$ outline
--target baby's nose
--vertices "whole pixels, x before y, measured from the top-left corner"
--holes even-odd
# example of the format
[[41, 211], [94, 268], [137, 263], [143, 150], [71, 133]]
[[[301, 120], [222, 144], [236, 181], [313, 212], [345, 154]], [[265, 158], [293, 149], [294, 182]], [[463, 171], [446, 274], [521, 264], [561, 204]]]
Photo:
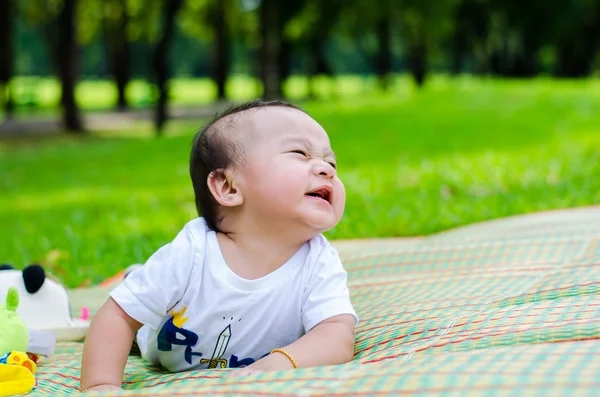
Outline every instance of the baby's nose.
[[332, 165], [327, 162], [323, 161], [320, 161], [318, 165], [315, 168], [316, 173], [320, 176], [325, 176], [323, 177], [331, 178], [335, 176], [336, 174], [336, 170]]

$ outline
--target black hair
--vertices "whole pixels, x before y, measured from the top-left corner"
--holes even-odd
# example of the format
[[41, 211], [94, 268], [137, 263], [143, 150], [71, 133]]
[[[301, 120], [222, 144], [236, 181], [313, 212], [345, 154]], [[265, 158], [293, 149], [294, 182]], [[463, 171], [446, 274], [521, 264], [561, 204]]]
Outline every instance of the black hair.
[[[295, 109], [306, 113], [302, 108], [280, 100], [266, 101], [258, 99], [230, 107], [217, 114], [196, 133], [192, 143], [190, 159], [190, 174], [195, 195], [195, 202], [198, 215], [204, 217], [210, 230], [218, 231], [218, 224], [223, 219], [219, 217], [219, 206], [208, 188], [207, 180], [210, 173], [216, 171], [225, 169], [230, 166], [239, 164], [243, 160], [244, 151], [239, 139], [232, 139], [224, 134], [225, 131], [234, 129], [236, 120], [232, 118], [218, 123], [221, 120], [248, 110], [273, 107], [283, 107]], [[240, 134], [244, 133], [242, 129], [237, 129]]]

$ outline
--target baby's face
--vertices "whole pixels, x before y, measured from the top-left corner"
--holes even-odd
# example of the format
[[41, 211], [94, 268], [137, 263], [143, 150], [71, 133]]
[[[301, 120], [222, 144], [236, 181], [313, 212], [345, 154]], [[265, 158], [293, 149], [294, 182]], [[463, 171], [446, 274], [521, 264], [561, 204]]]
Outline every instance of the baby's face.
[[253, 139], [247, 143], [247, 163], [240, 171], [245, 206], [262, 221], [269, 222], [276, 227], [294, 225], [319, 233], [333, 228], [341, 219], [345, 204], [345, 189], [337, 174], [335, 156], [331, 148], [327, 133], [318, 123], [307, 115], [295, 109], [275, 107], [256, 111], [252, 118]]

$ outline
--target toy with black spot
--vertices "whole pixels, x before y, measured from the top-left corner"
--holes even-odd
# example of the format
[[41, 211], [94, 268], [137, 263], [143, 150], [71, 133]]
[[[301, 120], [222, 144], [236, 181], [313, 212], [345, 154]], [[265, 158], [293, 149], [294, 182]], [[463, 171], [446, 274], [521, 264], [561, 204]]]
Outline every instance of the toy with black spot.
[[89, 320], [72, 318], [68, 293], [64, 286], [50, 277], [46, 273], [43, 267], [37, 264], [26, 266], [22, 271], [14, 269], [11, 265], [3, 264], [0, 268], [0, 296], [5, 296], [8, 290], [12, 286], [18, 290], [20, 301], [17, 311], [26, 324], [32, 336], [47, 337], [47, 333], [51, 333], [57, 341], [71, 341], [82, 340], [85, 336], [89, 327]]

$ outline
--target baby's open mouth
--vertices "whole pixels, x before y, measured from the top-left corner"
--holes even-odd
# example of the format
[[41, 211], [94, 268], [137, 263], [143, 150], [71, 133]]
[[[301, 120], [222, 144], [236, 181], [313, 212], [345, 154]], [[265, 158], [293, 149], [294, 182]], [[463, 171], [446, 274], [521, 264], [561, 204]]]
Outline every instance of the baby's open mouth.
[[313, 197], [319, 198], [328, 202], [329, 203], [331, 203], [332, 192], [329, 188], [323, 187], [310, 192], [305, 195], [307, 195]]

